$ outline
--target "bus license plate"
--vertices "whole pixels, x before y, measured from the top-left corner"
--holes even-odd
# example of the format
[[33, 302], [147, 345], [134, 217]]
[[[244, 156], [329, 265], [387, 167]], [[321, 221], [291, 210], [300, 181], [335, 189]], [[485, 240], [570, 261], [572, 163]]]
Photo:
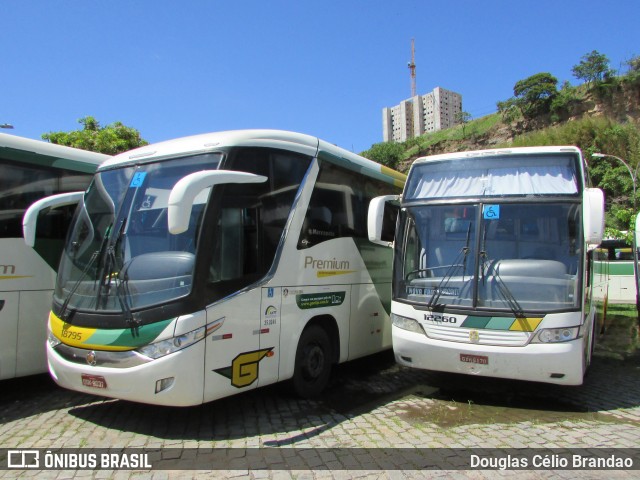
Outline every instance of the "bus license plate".
[[82, 374], [81, 379], [82, 377], [82, 382], [83, 386], [94, 388], [105, 389], [107, 388], [107, 384], [105, 378], [102, 376], [92, 375], [86, 374]]
[[460, 361], [464, 363], [468, 363], [484, 365], [488, 365], [489, 361], [489, 360], [488, 356], [465, 354], [461, 353], [460, 356]]

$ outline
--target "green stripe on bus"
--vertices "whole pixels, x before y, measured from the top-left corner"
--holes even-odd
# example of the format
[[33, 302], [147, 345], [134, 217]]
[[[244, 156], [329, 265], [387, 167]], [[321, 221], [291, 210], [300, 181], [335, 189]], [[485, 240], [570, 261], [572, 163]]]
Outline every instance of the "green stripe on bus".
[[599, 274], [605, 274], [617, 276], [624, 275], [634, 275], [634, 267], [633, 263], [629, 262], [625, 262], [615, 263], [617, 262], [603, 263], [598, 262], [594, 264], [594, 273]]
[[491, 319], [491, 317], [482, 317], [468, 316], [464, 321], [460, 327], [467, 328], [484, 329], [487, 325]]
[[110, 330], [106, 329], [99, 329], [90, 337], [90, 344], [97, 345], [124, 347], [138, 347], [147, 344], [152, 343], [173, 319], [169, 319], [135, 328], [119, 329]]
[[487, 329], [496, 330], [509, 330], [514, 322], [515, 318], [496, 317], [492, 317], [486, 327]]

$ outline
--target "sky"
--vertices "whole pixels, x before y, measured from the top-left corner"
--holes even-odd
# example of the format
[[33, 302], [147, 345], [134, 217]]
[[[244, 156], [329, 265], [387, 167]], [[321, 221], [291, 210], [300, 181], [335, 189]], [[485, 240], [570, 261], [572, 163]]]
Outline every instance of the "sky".
[[515, 82], [540, 72], [549, 72], [561, 82], [581, 83], [570, 72], [585, 54], [595, 50], [607, 56], [613, 69], [624, 69], [624, 62], [640, 53], [640, 2], [636, 0], [320, 0], [182, 0], [2, 0], [0, 15], [0, 122], [15, 126], [1, 132], [38, 139], [46, 132], [80, 130], [79, 118], [92, 115], [104, 126], [117, 121], [139, 130], [144, 139], [152, 143], [200, 133], [245, 128], [276, 128], [309, 134], [359, 153], [382, 141], [382, 110], [412, 96], [410, 74], [411, 42], [414, 38], [417, 92], [424, 95], [438, 86], [462, 94], [463, 110], [478, 118], [496, 111], [496, 102], [511, 98]]

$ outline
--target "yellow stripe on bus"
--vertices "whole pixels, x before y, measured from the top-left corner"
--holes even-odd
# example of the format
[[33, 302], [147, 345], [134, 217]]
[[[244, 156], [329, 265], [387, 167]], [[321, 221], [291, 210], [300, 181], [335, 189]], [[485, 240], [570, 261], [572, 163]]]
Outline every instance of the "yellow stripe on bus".
[[50, 329], [54, 336], [66, 345], [87, 349], [96, 349], [112, 351], [125, 351], [133, 349], [129, 346], [126, 347], [101, 344], [93, 344], [88, 341], [95, 333], [98, 330], [94, 328], [79, 327], [65, 322], [50, 311], [49, 320]]
[[514, 322], [509, 329], [511, 331], [534, 332], [543, 319], [541, 318], [516, 318]]

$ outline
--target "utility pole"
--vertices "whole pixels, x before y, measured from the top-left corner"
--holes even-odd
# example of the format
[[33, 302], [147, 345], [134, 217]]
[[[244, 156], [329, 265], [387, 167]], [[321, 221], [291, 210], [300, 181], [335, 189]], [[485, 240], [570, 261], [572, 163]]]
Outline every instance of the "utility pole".
[[416, 75], [415, 68], [416, 70], [415, 59], [415, 49], [414, 38], [411, 41], [411, 61], [407, 64], [410, 71], [411, 81], [411, 96], [412, 98], [416, 96]]

